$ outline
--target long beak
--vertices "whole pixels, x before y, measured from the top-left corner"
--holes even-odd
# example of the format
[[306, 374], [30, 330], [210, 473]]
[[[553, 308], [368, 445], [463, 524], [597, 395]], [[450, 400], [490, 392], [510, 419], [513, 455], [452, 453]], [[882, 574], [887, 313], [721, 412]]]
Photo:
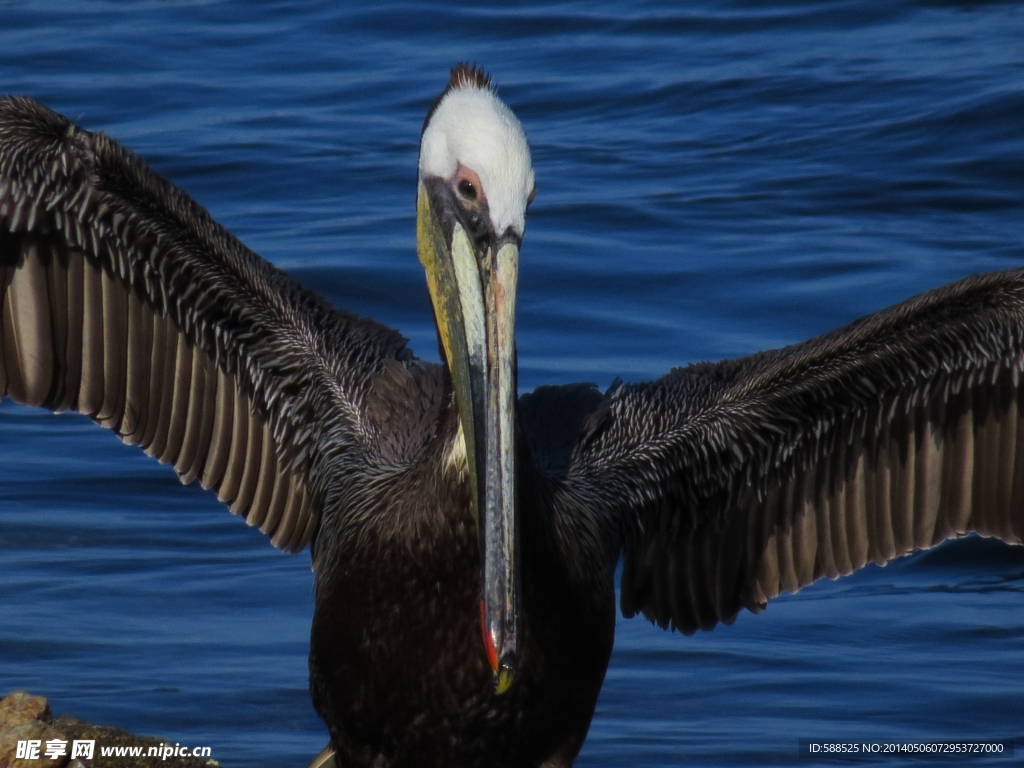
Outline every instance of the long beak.
[[503, 694], [512, 684], [518, 661], [518, 570], [515, 483], [514, 409], [517, 390], [514, 327], [519, 248], [517, 243], [505, 242], [480, 252], [459, 222], [453, 224], [450, 243], [432, 207], [425, 184], [420, 183], [418, 195], [417, 236], [419, 254], [425, 268], [440, 336], [452, 376], [464, 442], [482, 558], [482, 590], [481, 617], [485, 648], [495, 675], [496, 691]]

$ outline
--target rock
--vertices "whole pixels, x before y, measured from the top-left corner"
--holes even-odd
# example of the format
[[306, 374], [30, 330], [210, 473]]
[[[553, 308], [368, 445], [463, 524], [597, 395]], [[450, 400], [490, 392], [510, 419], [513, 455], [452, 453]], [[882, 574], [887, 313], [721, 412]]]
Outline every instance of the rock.
[[[171, 746], [166, 740], [148, 736], [139, 736], [114, 728], [96, 725], [65, 715], [53, 719], [45, 697], [35, 696], [16, 690], [0, 701], [0, 768], [210, 768], [219, 765], [215, 760], [176, 756], [152, 757], [104, 756], [101, 748], [125, 749], [138, 748], [145, 753], [152, 747]], [[92, 759], [70, 758], [72, 744], [75, 740], [95, 742]], [[28, 759], [17, 756], [18, 741], [25, 742], [39, 740], [39, 759]], [[47, 741], [64, 742], [56, 745], [64, 754], [54, 758], [45, 758]]]
[[[55, 741], [64, 742], [61, 746], [66, 747], [68, 742], [64, 735], [46, 723], [38, 720], [32, 720], [26, 722], [0, 725], [0, 768], [63, 768], [69, 764], [68, 750], [64, 749], [64, 755], [51, 759], [45, 757], [47, 742]], [[17, 758], [18, 741], [38, 741], [38, 759]]]
[[35, 720], [49, 721], [50, 717], [49, 707], [46, 698], [41, 696], [34, 696], [24, 691], [13, 691], [0, 701], [0, 724], [12, 724], [25, 723]]

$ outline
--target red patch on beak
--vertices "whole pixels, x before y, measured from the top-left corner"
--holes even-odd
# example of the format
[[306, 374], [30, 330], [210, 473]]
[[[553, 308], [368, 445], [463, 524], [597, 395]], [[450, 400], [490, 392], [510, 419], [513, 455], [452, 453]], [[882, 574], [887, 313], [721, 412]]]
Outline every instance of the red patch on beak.
[[484, 601], [482, 599], [479, 604], [480, 606], [480, 622], [483, 642], [492, 671], [497, 671], [499, 662], [496, 648], [494, 646], [486, 624], [486, 614]]

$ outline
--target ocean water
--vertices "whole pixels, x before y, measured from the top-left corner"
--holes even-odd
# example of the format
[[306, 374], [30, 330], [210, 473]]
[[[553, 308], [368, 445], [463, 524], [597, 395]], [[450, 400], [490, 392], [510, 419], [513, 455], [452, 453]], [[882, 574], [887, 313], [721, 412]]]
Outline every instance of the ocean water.
[[[522, 255], [518, 329], [521, 384], [651, 379], [678, 365], [793, 343], [962, 275], [1024, 264], [1024, 6], [1009, 2], [823, 2], [585, 2], [502, 4], [188, 1], [0, 1], [0, 91], [30, 94], [89, 128], [108, 132], [194, 196], [251, 247], [339, 305], [398, 327], [422, 357], [438, 356], [428, 298], [414, 250], [413, 210], [418, 136], [423, 114], [457, 60], [486, 66], [529, 132], [539, 184]], [[308, 555], [284, 556], [204, 493], [82, 419], [0, 404], [0, 692], [21, 687], [49, 697], [54, 710], [211, 750], [225, 767], [301, 768], [327, 739], [305, 689], [312, 594]], [[773, 601], [766, 612], [691, 638], [662, 632], [641, 620], [619, 621], [616, 650], [580, 766], [794, 765], [799, 738], [907, 740], [1024, 738], [1024, 555], [974, 538]], [[872, 766], [921, 765], [920, 759], [871, 759]], [[969, 765], [1012, 765], [990, 757]]]

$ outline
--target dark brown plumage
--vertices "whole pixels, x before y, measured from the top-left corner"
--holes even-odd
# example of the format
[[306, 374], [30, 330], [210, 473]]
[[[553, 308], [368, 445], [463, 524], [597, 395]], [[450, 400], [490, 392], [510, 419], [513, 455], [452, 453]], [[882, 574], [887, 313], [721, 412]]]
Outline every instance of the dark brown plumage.
[[343, 766], [568, 766], [583, 743], [607, 664], [614, 626], [614, 569], [623, 556], [622, 610], [686, 632], [733, 620], [742, 607], [758, 612], [768, 599], [826, 576], [835, 577], [972, 530], [1018, 544], [1024, 525], [1024, 427], [1020, 426], [1024, 356], [1024, 270], [963, 279], [800, 345], [731, 361], [680, 368], [653, 382], [614, 386], [604, 395], [591, 386], [543, 387], [520, 398], [517, 476], [522, 614], [519, 675], [509, 692], [497, 694], [480, 633], [480, 548], [467, 473], [451, 458], [460, 419], [449, 368], [414, 359], [397, 332], [333, 308], [246, 249], [187, 197], [105, 136], [86, 132], [27, 98], [0, 100], [0, 388], [17, 402], [80, 411], [206, 487], [288, 551], [312, 542], [318, 596], [310, 652], [311, 691]]

